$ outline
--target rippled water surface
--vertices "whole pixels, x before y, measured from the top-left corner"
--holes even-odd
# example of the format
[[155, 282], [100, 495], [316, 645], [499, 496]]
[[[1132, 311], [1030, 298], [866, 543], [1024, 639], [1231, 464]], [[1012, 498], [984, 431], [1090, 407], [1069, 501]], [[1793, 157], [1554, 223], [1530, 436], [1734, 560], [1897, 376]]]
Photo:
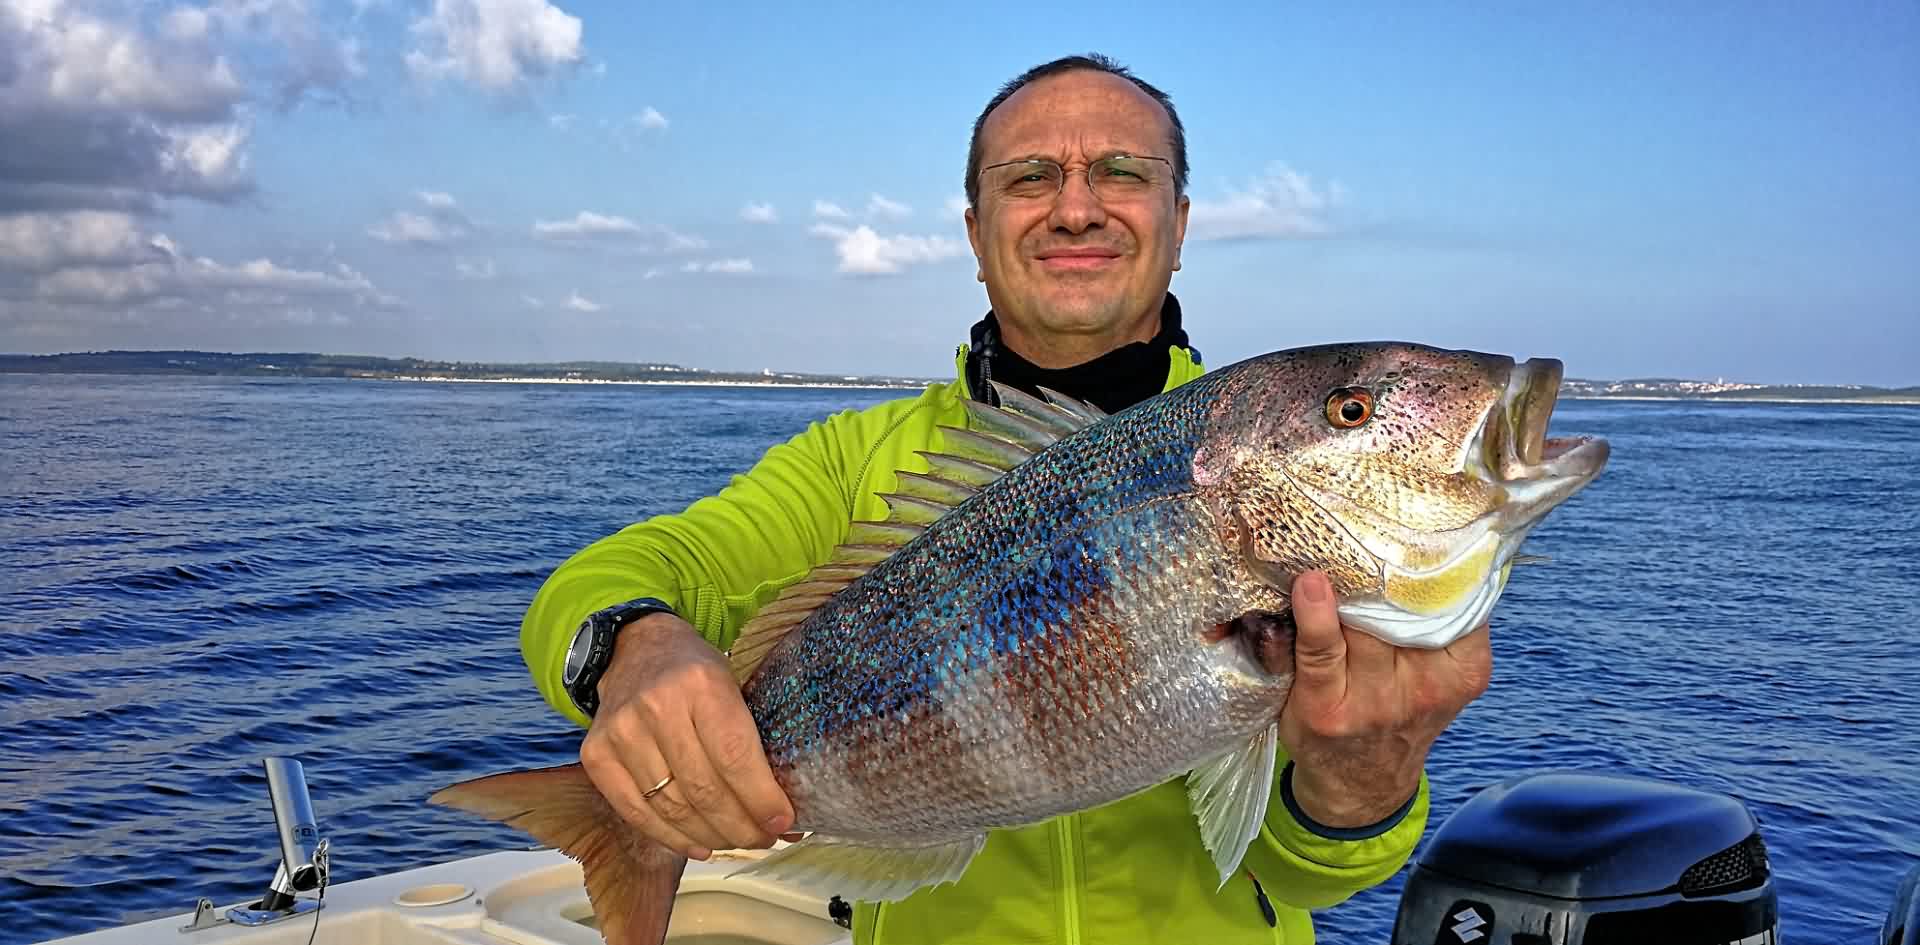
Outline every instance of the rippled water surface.
[[[430, 791], [470, 774], [574, 759], [579, 733], [540, 702], [518, 657], [517, 620], [548, 568], [595, 537], [716, 490], [768, 446], [831, 412], [894, 396], [886, 392], [0, 375], [0, 858], [0, 942], [27, 942], [258, 894], [276, 857], [259, 758], [282, 753], [302, 759], [340, 880], [528, 844], [524, 835], [422, 804]], [[1555, 429], [1606, 434], [1616, 446], [1609, 473], [1539, 530], [1529, 548], [1556, 561], [1520, 572], [1495, 617], [1495, 681], [1434, 750], [1435, 825], [1480, 785], [1532, 769], [1574, 767], [1647, 775], [1734, 794], [1761, 820], [1779, 878], [1785, 936], [1798, 943], [1871, 941], [1900, 877], [1919, 857], [1920, 605], [1920, 408], [1566, 402]], [[1384, 942], [1401, 889], [1399, 878], [1320, 915], [1323, 942]]]

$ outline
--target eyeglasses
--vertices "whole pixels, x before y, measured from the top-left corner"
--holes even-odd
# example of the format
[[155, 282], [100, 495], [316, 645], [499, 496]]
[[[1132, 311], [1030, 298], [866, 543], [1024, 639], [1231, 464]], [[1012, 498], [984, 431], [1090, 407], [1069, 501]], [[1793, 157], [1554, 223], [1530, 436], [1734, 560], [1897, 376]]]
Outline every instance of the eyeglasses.
[[[1090, 189], [1102, 201], [1134, 200], [1153, 194], [1173, 181], [1172, 166], [1170, 159], [1149, 156], [1113, 155], [1093, 161], [1085, 170]], [[986, 166], [980, 173], [983, 196], [1013, 201], [1050, 200], [1062, 192], [1068, 173], [1058, 162], [1046, 159], [1025, 159]]]

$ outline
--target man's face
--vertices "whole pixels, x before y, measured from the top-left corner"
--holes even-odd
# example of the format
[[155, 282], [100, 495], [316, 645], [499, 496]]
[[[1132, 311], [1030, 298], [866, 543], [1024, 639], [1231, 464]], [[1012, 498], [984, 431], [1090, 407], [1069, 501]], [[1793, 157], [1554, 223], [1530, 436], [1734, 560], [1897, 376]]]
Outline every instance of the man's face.
[[1159, 104], [1125, 78], [1094, 71], [1073, 71], [1033, 82], [1010, 97], [991, 114], [981, 130], [981, 168], [1023, 158], [1049, 158], [1066, 169], [1064, 188], [1054, 198], [1004, 199], [983, 182], [978, 207], [965, 213], [968, 234], [994, 311], [1011, 332], [1044, 339], [1067, 335], [1122, 335], [1151, 320], [1178, 266], [1190, 202], [1183, 194], [1176, 198], [1171, 164], [1149, 162], [1161, 175], [1162, 184], [1143, 196], [1095, 195], [1085, 172], [1091, 162], [1115, 154], [1171, 158], [1171, 124]]

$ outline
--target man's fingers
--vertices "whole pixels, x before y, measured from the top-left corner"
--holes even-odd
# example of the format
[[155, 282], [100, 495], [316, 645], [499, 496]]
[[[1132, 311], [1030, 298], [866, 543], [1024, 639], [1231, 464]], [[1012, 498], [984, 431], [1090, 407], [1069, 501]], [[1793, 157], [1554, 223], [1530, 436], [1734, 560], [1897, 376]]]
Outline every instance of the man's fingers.
[[631, 771], [623, 764], [622, 756], [643, 758], [642, 763], [664, 770], [664, 761], [650, 743], [630, 744], [623, 752], [617, 753], [610, 737], [590, 737], [581, 751], [582, 765], [597, 788], [616, 813], [651, 839], [695, 859], [705, 859], [711, 849], [695, 841], [656, 814], [641, 795], [642, 787], [636, 784]]
[[[694, 846], [710, 851], [732, 848], [727, 838], [707, 821], [698, 807], [687, 800], [689, 772], [701, 770], [699, 766], [684, 759], [690, 749], [697, 754], [697, 741], [689, 718], [683, 710], [663, 714], [649, 713], [648, 738], [643, 745], [640, 739], [634, 740], [632, 750], [623, 751], [622, 758], [640, 792], [639, 802], [655, 816], [692, 841]], [[645, 793], [657, 787], [649, 797]], [[671, 780], [661, 784], [671, 774]]]
[[718, 778], [730, 789], [736, 803], [753, 830], [770, 838], [792, 827], [795, 815], [789, 798], [774, 777], [765, 755], [757, 727], [738, 690], [731, 690], [700, 708], [697, 726], [707, 757], [713, 761]]
[[710, 843], [715, 850], [765, 846], [770, 840], [767, 831], [749, 816], [730, 787], [716, 771], [703, 740], [703, 736], [692, 716], [688, 715], [658, 733], [667, 767], [675, 777], [670, 785], [652, 799], [655, 810], [696, 839]]

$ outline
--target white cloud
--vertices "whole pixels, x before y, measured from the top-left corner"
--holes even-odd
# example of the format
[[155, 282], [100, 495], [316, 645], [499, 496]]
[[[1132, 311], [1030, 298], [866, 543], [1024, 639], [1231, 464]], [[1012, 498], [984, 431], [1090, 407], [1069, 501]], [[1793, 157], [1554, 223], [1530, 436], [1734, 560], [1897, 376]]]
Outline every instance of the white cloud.
[[290, 108], [307, 99], [345, 98], [347, 85], [365, 76], [359, 40], [333, 18], [310, 9], [310, 0], [211, 0], [203, 5], [140, 4], [108, 0], [16, 0], [0, 3], [0, 152], [0, 211], [94, 209], [150, 213], [167, 198], [190, 197], [225, 202], [253, 192], [247, 152], [256, 106]]
[[67, 211], [63, 212], [0, 215], [0, 268], [44, 272], [77, 265], [128, 263], [162, 254], [140, 232], [132, 217], [125, 213], [102, 211]]
[[680, 233], [660, 224], [641, 224], [619, 215], [608, 215], [582, 210], [571, 220], [536, 221], [531, 229], [535, 238], [560, 245], [580, 247], [596, 247], [637, 252], [680, 252], [706, 248], [705, 239]]
[[[260, 79], [276, 87], [274, 97], [281, 108], [289, 107], [303, 97], [342, 94], [349, 83], [367, 76], [360, 40], [338, 24], [324, 22], [310, 11], [308, 0], [216, 0], [205, 12], [226, 37], [267, 37], [278, 47], [277, 55], [268, 60]], [[190, 33], [195, 29], [206, 30], [206, 23], [195, 23], [187, 8], [176, 8], [168, 28]]]
[[839, 260], [838, 272], [861, 274], [897, 274], [910, 265], [934, 262], [964, 254], [968, 250], [965, 243], [942, 236], [893, 235], [884, 237], [865, 224], [853, 228], [825, 223], [816, 223], [809, 230], [810, 234], [832, 240]]
[[523, 294], [522, 299], [530, 308], [540, 309], [544, 307], [544, 303], [539, 299], [531, 295]]
[[683, 272], [698, 273], [745, 274], [755, 270], [750, 259], [742, 258], [729, 258], [700, 262], [688, 262], [681, 267]]
[[208, 11], [204, 8], [186, 7], [176, 7], [163, 18], [161, 32], [163, 37], [174, 42], [187, 42], [204, 38], [209, 31], [210, 19]]
[[1315, 188], [1309, 178], [1280, 163], [1270, 165], [1265, 175], [1251, 182], [1243, 189], [1231, 189], [1219, 200], [1194, 200], [1190, 210], [1188, 238], [1196, 240], [1214, 240], [1303, 237], [1320, 236], [1332, 230], [1326, 215], [1344, 200], [1344, 192], [1336, 181], [1324, 191]]
[[248, 158], [244, 149], [250, 131], [238, 123], [190, 128], [171, 128], [164, 130], [169, 144], [158, 155], [161, 168], [171, 177], [216, 190], [233, 190], [246, 186]]
[[887, 198], [877, 193], [871, 195], [865, 211], [868, 218], [901, 219], [910, 215], [912, 211], [910, 206]]
[[778, 218], [777, 212], [771, 203], [760, 203], [748, 202], [739, 213], [744, 221], [760, 223], [772, 223], [777, 222]]
[[0, 4], [0, 62], [12, 61], [0, 75], [0, 113], [17, 113], [30, 107], [107, 114], [133, 112], [172, 120], [205, 121], [223, 118], [228, 108], [245, 97], [245, 89], [226, 59], [206, 47], [191, 27], [155, 38], [143, 34], [137, 23], [110, 19], [61, 0]]
[[0, 3], [0, 143], [0, 211], [65, 209], [150, 210], [161, 197], [186, 195], [229, 200], [250, 190], [244, 150], [248, 134], [239, 121], [249, 93], [226, 56], [195, 32], [190, 16], [148, 35], [137, 21], [115, 19], [61, 0], [37, 0], [31, 3]]
[[42, 299], [97, 305], [166, 304], [184, 301], [215, 301], [279, 305], [294, 297], [333, 297], [349, 299], [363, 305], [395, 306], [399, 302], [376, 288], [363, 274], [340, 262], [327, 271], [290, 268], [263, 257], [231, 265], [187, 254], [164, 233], [146, 241], [155, 251], [151, 260], [118, 266], [91, 264], [63, 268], [36, 280], [33, 291]]
[[497, 274], [494, 261], [490, 258], [474, 262], [464, 259], [455, 259], [454, 268], [457, 277], [466, 280], [486, 280], [494, 278]]
[[368, 227], [367, 234], [382, 242], [432, 245], [449, 243], [467, 238], [475, 232], [474, 226], [450, 194], [434, 191], [418, 191], [415, 196], [427, 208], [425, 213], [398, 211]]
[[536, 221], [533, 230], [535, 237], [556, 239], [577, 238], [617, 234], [625, 236], [639, 231], [638, 225], [624, 217], [605, 215], [583, 210], [578, 213], [574, 219], [563, 221]]
[[669, 123], [665, 116], [650, 105], [635, 119], [642, 129], [662, 130], [667, 128]]
[[454, 236], [429, 217], [400, 210], [387, 219], [368, 227], [368, 235], [384, 242], [409, 243], [439, 243], [451, 240]]
[[591, 313], [601, 311], [603, 306], [582, 296], [575, 289], [562, 304], [572, 310]]
[[843, 208], [834, 203], [817, 199], [813, 203], [813, 212], [814, 216], [825, 219], [845, 219], [850, 217], [849, 213]]
[[432, 12], [416, 21], [411, 29], [422, 38], [422, 45], [406, 54], [406, 64], [416, 75], [431, 79], [455, 77], [492, 92], [511, 89], [529, 78], [538, 78], [584, 62], [581, 21], [546, 0], [434, 0]]
[[956, 195], [950, 197], [945, 201], [944, 208], [947, 215], [955, 219], [964, 219], [964, 215], [969, 205], [964, 195]]

